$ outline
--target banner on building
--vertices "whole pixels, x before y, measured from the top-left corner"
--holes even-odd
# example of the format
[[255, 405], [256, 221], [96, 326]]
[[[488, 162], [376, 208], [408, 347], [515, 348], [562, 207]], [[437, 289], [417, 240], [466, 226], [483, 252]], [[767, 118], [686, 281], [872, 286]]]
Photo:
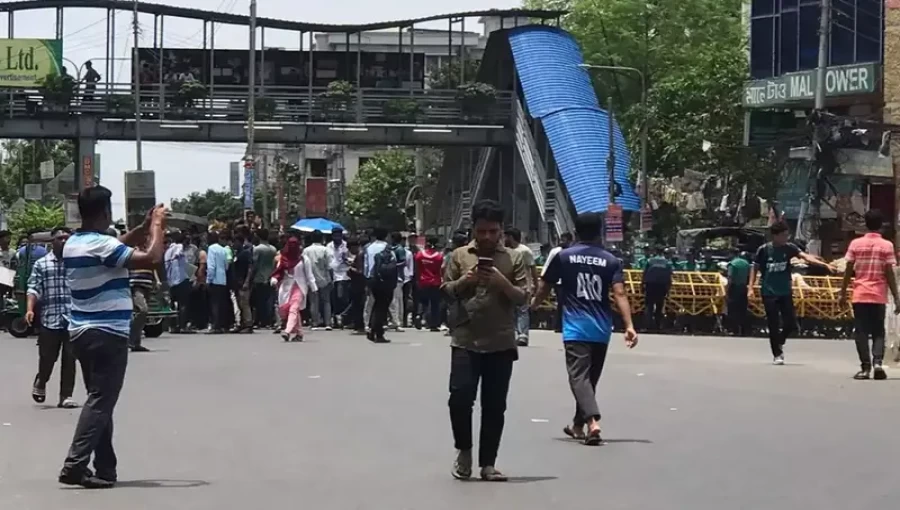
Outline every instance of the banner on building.
[[653, 213], [652, 209], [650, 205], [646, 205], [641, 209], [640, 226], [640, 230], [643, 232], [647, 232], [652, 230], [653, 226]]
[[248, 210], [254, 209], [255, 174], [252, 161], [246, 161], [244, 165], [244, 186], [243, 190], [244, 202], [244, 208]]
[[606, 243], [615, 243], [624, 241], [623, 221], [623, 207], [617, 204], [610, 204], [605, 216], [605, 226], [606, 234], [605, 239]]
[[230, 187], [229, 187], [231, 195], [235, 197], [239, 197], [241, 193], [240, 184], [240, 162], [230, 162], [230, 177], [229, 181]]
[[327, 179], [321, 178], [307, 178], [306, 183], [306, 217], [325, 216], [327, 213], [328, 199], [327, 186]]
[[86, 155], [82, 157], [82, 161], [81, 176], [82, 174], [81, 186], [82, 188], [93, 187], [94, 185], [94, 170], [93, 159], [91, 155]]
[[142, 171], [126, 171], [124, 176], [125, 180], [125, 194], [127, 199], [140, 198], [144, 198], [155, 199], [155, 172], [150, 170]]
[[[2, 39], [0, 49], [0, 87], [11, 87], [15, 88], [36, 87], [42, 84], [43, 80], [49, 76], [61, 75], [62, 69], [62, 40], [34, 39]], [[74, 85], [74, 76], [72, 80]]]
[[49, 180], [54, 178], [55, 174], [54, 161], [52, 160], [41, 162], [40, 167], [40, 176], [42, 180]]

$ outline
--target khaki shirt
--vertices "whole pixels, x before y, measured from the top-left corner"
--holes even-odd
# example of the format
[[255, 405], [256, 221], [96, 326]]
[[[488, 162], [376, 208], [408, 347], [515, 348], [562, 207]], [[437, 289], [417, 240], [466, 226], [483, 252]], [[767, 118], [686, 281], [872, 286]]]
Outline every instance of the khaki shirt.
[[[456, 250], [450, 255], [442, 289], [453, 298], [449, 306], [454, 307], [452, 330], [452, 346], [483, 353], [498, 352], [516, 349], [515, 318], [516, 308], [525, 304], [524, 293], [521, 302], [513, 302], [504, 293], [490, 289], [482, 285], [464, 288], [459, 286], [460, 281], [469, 271], [477, 268], [478, 256], [474, 241], [468, 245]], [[514, 285], [525, 291], [527, 281], [526, 265], [521, 253], [498, 245], [493, 256], [494, 266]]]

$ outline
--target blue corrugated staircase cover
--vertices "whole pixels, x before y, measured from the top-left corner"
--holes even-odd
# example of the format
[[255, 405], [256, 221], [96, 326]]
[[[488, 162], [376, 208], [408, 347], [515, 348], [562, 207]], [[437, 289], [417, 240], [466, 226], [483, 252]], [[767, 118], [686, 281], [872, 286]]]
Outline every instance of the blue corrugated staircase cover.
[[[518, 76], [524, 92], [526, 106], [530, 115], [541, 120], [568, 193], [578, 213], [606, 211], [608, 203], [608, 181], [607, 158], [609, 152], [608, 113], [599, 106], [588, 72], [578, 66], [583, 63], [580, 47], [571, 35], [558, 28], [543, 26], [528, 26], [510, 30], [509, 39]], [[613, 129], [616, 163], [614, 175], [623, 192], [616, 200], [625, 210], [640, 211], [640, 201], [629, 180], [630, 154], [619, 126], [616, 122]]]

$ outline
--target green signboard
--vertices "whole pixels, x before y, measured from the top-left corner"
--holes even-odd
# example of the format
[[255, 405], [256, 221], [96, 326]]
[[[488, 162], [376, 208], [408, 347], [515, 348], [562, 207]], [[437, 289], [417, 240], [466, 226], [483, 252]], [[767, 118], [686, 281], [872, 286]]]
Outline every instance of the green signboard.
[[32, 39], [0, 39], [0, 87], [11, 87], [15, 88], [36, 87], [47, 76], [60, 74], [62, 66], [62, 40]]
[[[796, 72], [768, 79], [750, 81], [745, 84], [743, 104], [748, 108], [761, 108], [783, 106], [798, 102], [814, 100], [817, 81], [816, 70]], [[826, 74], [826, 97], [834, 97], [875, 93], [879, 81], [878, 74], [880, 65], [872, 63], [827, 68]]]

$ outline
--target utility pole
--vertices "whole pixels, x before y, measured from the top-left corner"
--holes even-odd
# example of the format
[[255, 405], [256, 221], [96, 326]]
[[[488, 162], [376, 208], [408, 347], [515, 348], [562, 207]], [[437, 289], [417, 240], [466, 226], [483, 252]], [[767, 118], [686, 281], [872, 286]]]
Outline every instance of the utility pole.
[[810, 242], [807, 250], [814, 255], [821, 255], [820, 218], [821, 199], [824, 192], [824, 175], [822, 162], [822, 145], [825, 141], [820, 134], [824, 131], [819, 128], [819, 123], [823, 121], [822, 113], [825, 107], [826, 91], [826, 77], [829, 58], [829, 46], [831, 18], [831, 0], [821, 0], [821, 6], [819, 36], [818, 63], [816, 73], [816, 84], [814, 106], [815, 110], [812, 117], [814, 162], [810, 171], [811, 196], [810, 203]]
[[615, 167], [616, 163], [614, 145], [614, 115], [612, 105], [612, 96], [607, 98], [608, 120], [608, 136], [609, 148], [607, 161], [608, 179], [608, 208], [615, 203]]
[[419, 192], [415, 201], [415, 229], [418, 236], [424, 235], [424, 211], [423, 190], [422, 186], [424, 181], [424, 166], [422, 150], [420, 147], [415, 150], [415, 167], [416, 185], [419, 186]]
[[142, 158], [141, 112], [139, 56], [139, 33], [138, 10], [138, 0], [134, 0], [133, 5], [133, 60], [132, 64], [133, 70], [133, 80], [134, 100], [135, 122], [136, 158], [136, 171], [143, 171]]
[[[256, 30], [257, 4], [256, 0], [250, 0], [250, 7], [249, 75], [249, 88], [247, 108], [248, 113], [247, 126], [247, 145], [245, 158], [250, 173], [255, 172], [255, 148], [254, 144], [255, 130], [256, 60]], [[248, 189], [247, 193], [252, 193], [252, 189]], [[263, 223], [265, 223], [267, 219], [263, 217]]]

